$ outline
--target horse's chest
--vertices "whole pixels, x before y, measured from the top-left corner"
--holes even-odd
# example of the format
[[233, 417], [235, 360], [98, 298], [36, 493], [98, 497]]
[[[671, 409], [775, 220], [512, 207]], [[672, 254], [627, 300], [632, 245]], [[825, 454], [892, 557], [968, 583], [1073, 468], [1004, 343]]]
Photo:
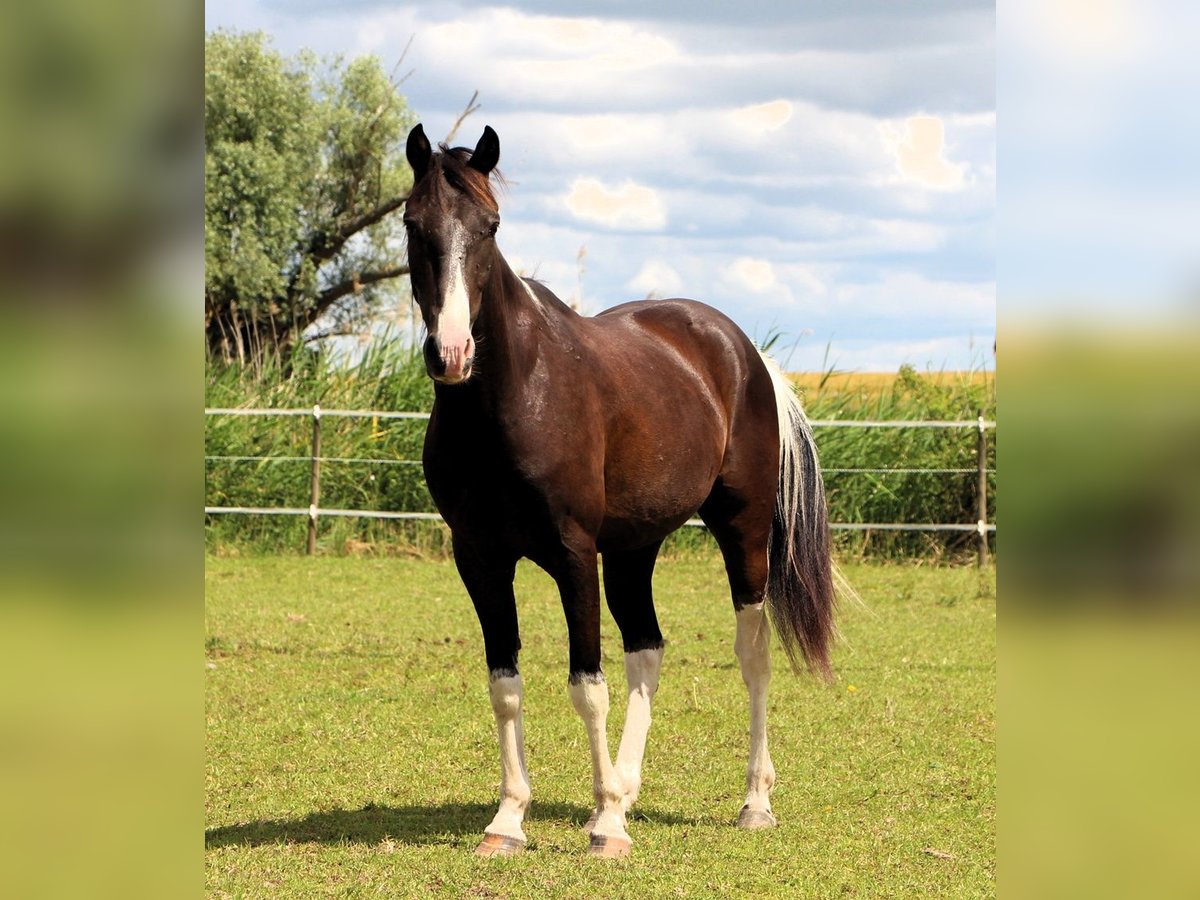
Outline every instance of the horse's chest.
[[543, 531], [550, 515], [552, 493], [543, 474], [515, 460], [507, 447], [489, 442], [457, 442], [450, 447], [439, 441], [432, 447], [426, 447], [425, 472], [430, 492], [440, 512], [454, 532], [488, 532], [492, 539], [519, 544], [524, 542], [523, 536]]

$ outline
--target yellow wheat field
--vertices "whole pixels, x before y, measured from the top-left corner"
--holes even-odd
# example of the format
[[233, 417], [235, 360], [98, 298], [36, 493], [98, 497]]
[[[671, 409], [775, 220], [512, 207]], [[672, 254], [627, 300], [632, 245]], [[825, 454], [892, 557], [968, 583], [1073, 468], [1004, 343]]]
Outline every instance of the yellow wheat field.
[[[858, 395], [863, 401], [891, 392], [899, 375], [895, 372], [849, 372], [845, 373], [793, 372], [788, 375], [807, 403], [814, 402], [823, 396], [827, 399], [841, 395]], [[947, 387], [983, 385], [994, 390], [995, 371], [969, 371], [919, 372], [921, 380], [931, 385]]]

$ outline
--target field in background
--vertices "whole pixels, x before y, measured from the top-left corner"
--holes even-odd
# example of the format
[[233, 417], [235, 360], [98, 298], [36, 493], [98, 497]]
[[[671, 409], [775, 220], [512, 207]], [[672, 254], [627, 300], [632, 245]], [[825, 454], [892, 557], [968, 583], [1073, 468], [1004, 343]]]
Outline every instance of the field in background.
[[[894, 392], [902, 375], [896, 372], [844, 372], [832, 370], [827, 372], [788, 373], [788, 377], [796, 387], [805, 404], [820, 404], [823, 400], [840, 403], [852, 398], [865, 405], [875, 403]], [[929, 386], [943, 391], [977, 393], [987, 404], [995, 391], [995, 371], [972, 370], [968, 371], [919, 372], [920, 379]]]
[[[655, 579], [659, 615], [669, 643], [649, 741], [643, 791], [630, 825], [635, 856], [618, 864], [587, 859], [581, 830], [591, 802], [587, 740], [566, 696], [566, 629], [553, 583], [530, 565], [518, 569], [528, 752], [534, 795], [525, 856], [512, 860], [476, 860], [470, 852], [495, 809], [498, 763], [479, 628], [451, 563], [429, 561], [288, 557], [206, 560], [206, 886], [209, 896], [745, 896], [989, 896], [995, 894], [995, 570], [884, 565], [848, 565], [846, 573], [868, 606], [844, 609], [834, 686], [786, 673], [777, 652], [770, 707], [771, 748], [780, 779], [772, 800], [781, 825], [769, 832], [740, 833], [732, 825], [742, 800], [746, 747], [745, 693], [732, 651], [733, 623], [720, 560], [715, 554], [694, 554], [661, 562]], [[625, 704], [619, 639], [606, 612], [602, 626], [612, 697], [610, 744], [616, 746]]]
[[[975, 523], [976, 440], [973, 430], [818, 429], [816, 437], [827, 478], [831, 520], [843, 522]], [[315, 402], [326, 408], [424, 411], [430, 408], [433, 390], [421, 363], [397, 345], [379, 344], [351, 369], [336, 367], [320, 356], [298, 357], [288, 371], [251, 372], [210, 367], [206, 381], [206, 407], [311, 408]], [[208, 416], [205, 423], [206, 506], [309, 507], [311, 422], [303, 416], [288, 419]], [[325, 419], [322, 426], [322, 454], [342, 461], [322, 464], [321, 501], [326, 508], [408, 511], [434, 511], [418, 464], [426, 423], [418, 420]], [[992, 372], [922, 373], [906, 367], [894, 375], [828, 373], [793, 376], [812, 419], [897, 419], [974, 420], [980, 409], [995, 419], [995, 380]], [[408, 555], [445, 556], [446, 531], [436, 524], [344, 519], [321, 521], [318, 551], [327, 554]], [[300, 552], [305, 544], [306, 521], [300, 516], [209, 516], [206, 521], [206, 548], [216, 554]], [[969, 558], [976, 547], [973, 533], [837, 533], [838, 552], [849, 558], [917, 558], [954, 561]], [[669, 550], [711, 547], [708, 536], [697, 529], [685, 529], [669, 544]], [[989, 521], [995, 522], [995, 475], [989, 477]], [[995, 432], [989, 433], [988, 467], [995, 468]], [[931, 469], [953, 472], [888, 472], [884, 469]], [[286, 461], [264, 461], [256, 457], [291, 457]], [[390, 460], [385, 464], [362, 462], [373, 459]]]

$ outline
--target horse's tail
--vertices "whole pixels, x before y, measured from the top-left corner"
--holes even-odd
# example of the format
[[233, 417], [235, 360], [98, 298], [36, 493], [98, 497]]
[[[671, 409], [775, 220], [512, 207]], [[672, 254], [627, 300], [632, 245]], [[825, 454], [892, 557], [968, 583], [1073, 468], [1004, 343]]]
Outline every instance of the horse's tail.
[[778, 488], [769, 547], [769, 570], [767, 588], [767, 608], [794, 669], [801, 658], [811, 672], [831, 681], [833, 676], [829, 655], [834, 636], [835, 591], [827, 510], [823, 481], [812, 431], [793, 389], [776, 362], [764, 354], [763, 358], [773, 382], [779, 426], [780, 443]]

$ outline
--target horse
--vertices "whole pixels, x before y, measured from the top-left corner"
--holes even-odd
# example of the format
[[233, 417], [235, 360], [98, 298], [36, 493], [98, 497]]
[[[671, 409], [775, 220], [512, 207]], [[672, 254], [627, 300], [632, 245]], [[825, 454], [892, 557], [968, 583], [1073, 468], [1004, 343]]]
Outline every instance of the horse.
[[[736, 824], [749, 830], [776, 825], [769, 798], [775, 779], [766, 732], [770, 619], [793, 665], [830, 678], [835, 605], [826, 504], [815, 442], [796, 396], [779, 368], [724, 314], [699, 302], [683, 299], [634, 301], [585, 318], [540, 283], [514, 274], [498, 248], [499, 206], [493, 189], [500, 152], [498, 134], [488, 125], [474, 148], [431, 146], [420, 123], [408, 135], [406, 153], [415, 180], [404, 212], [412, 292], [426, 328], [422, 355], [436, 394], [422, 451], [426, 484], [450, 531], [453, 558], [481, 625], [500, 754], [500, 805], [475, 852], [482, 856], [510, 856], [525, 847], [523, 820], [532, 798], [524, 751], [518, 619], [513, 584], [517, 561], [525, 557], [550, 574], [559, 589], [568, 632], [568, 695], [589, 737], [595, 807], [587, 823], [588, 853], [617, 858], [631, 853], [625, 817], [638, 795], [645, 747], [665, 644], [655, 612], [651, 580], [663, 539], [698, 513], [723, 554], [736, 622], [735, 652], [749, 696], [749, 750], [745, 799]], [[605, 599], [622, 637], [628, 693], [627, 713], [615, 762], [607, 745], [608, 688], [601, 666], [601, 556]]]

